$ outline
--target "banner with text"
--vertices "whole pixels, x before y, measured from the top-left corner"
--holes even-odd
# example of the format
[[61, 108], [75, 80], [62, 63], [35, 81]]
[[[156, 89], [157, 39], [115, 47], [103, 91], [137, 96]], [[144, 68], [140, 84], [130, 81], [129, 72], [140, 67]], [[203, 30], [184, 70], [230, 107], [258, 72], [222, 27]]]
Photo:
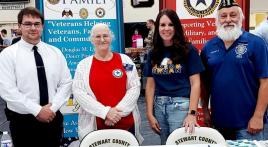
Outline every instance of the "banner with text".
[[79, 61], [95, 52], [90, 42], [89, 37], [91, 28], [97, 23], [105, 23], [109, 25], [114, 34], [115, 38], [114, 40], [118, 40], [112, 42], [112, 50], [116, 52], [121, 52], [121, 48], [118, 41], [119, 40], [119, 32], [118, 28], [120, 19], [117, 19], [117, 6], [115, 0], [51, 0], [44, 0], [43, 5], [45, 21], [44, 41], [61, 49], [67, 60], [72, 76], [73, 76], [77, 65]]
[[201, 50], [204, 44], [210, 39], [215, 36], [216, 25], [215, 22], [216, 11], [221, 1], [222, 0], [176, 0], [176, 11], [179, 16], [184, 27], [185, 34], [188, 38], [191, 43], [200, 50]]
[[[81, 60], [94, 53], [94, 48], [91, 43], [89, 38], [91, 29], [95, 24], [100, 23], [104, 23], [108, 25], [112, 31], [114, 36], [113, 42], [111, 47], [114, 52], [122, 52], [122, 48], [121, 27], [123, 23], [121, 13], [122, 15], [122, 4], [120, 0], [44, 0], [40, 1], [40, 8], [43, 12], [45, 19], [45, 25], [43, 38], [44, 42], [50, 44], [59, 48], [62, 52], [67, 60], [68, 66], [73, 77], [77, 66], [77, 65]], [[77, 111], [79, 106], [74, 100], [73, 102], [72, 95], [69, 100], [67, 105], [61, 108], [61, 112], [63, 112], [65, 116], [64, 123], [64, 137], [77, 137]]]

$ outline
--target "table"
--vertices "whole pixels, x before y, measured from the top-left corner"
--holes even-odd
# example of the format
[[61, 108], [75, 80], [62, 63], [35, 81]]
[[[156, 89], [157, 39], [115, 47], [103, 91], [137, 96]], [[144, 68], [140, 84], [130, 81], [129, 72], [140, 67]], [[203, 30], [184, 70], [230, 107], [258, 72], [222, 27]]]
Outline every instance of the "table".
[[192, 145], [163, 145], [149, 146], [130, 146], [133, 147], [226, 147], [226, 146], [214, 144], [215, 145], [209, 144], [196, 144]]
[[[133, 62], [137, 62], [137, 60], [140, 60], [141, 63], [145, 62], [144, 61], [144, 57], [147, 53], [149, 51], [145, 48], [125, 48], [125, 54], [132, 58]], [[141, 59], [138, 59], [139, 58]]]
[[[268, 140], [264, 141], [254, 141], [242, 140], [230, 141], [232, 140], [227, 140], [228, 146], [229, 147], [268, 147]], [[211, 145], [212, 144], [196, 144], [194, 145], [161, 145], [145, 146], [130, 146], [133, 147], [223, 147], [223, 145], [219, 145], [215, 144]], [[68, 147], [79, 147], [79, 141], [75, 141], [77, 142], [73, 142], [73, 144]]]
[[[258, 141], [254, 140], [256, 141], [240, 140], [234, 140], [236, 141], [231, 140], [227, 140], [226, 142], [228, 146], [229, 147], [268, 147], [268, 140], [264, 141]], [[164, 145], [148, 146], [143, 146], [146, 147], [222, 147], [225, 145], [209, 144], [196, 144], [192, 145]], [[134, 147], [133, 145], [132, 147]]]
[[264, 141], [258, 141], [254, 140], [256, 141], [241, 140], [233, 140], [235, 141], [231, 140], [227, 140], [226, 142], [228, 143], [229, 147], [264, 147], [268, 147], [268, 139], [267, 141], [265, 141], [267, 143], [266, 146], [261, 144], [263, 143], [261, 142], [265, 142]]

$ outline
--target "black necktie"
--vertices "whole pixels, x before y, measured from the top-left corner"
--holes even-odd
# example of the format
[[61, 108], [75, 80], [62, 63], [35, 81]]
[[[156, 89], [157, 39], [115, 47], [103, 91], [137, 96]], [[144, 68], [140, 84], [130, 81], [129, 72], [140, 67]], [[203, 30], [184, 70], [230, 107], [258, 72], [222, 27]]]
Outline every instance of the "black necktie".
[[40, 105], [43, 106], [47, 104], [48, 104], [48, 91], [46, 75], [44, 66], [43, 61], [41, 56], [38, 52], [37, 50], [38, 50], [37, 46], [35, 46], [33, 47], [35, 60], [36, 63], [37, 73], [39, 85], [40, 97]]

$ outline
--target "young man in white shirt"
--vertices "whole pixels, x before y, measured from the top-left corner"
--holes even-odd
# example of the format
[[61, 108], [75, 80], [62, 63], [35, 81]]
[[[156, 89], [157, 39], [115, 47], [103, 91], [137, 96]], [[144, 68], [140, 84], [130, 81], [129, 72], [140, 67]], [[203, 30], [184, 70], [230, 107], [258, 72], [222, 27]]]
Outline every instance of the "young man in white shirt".
[[28, 146], [35, 147], [59, 147], [61, 141], [63, 129], [63, 117], [59, 110], [59, 109], [68, 99], [71, 93], [71, 88], [72, 82], [71, 77], [65, 58], [59, 49], [53, 46], [47, 44], [41, 41], [41, 37], [44, 25], [44, 18], [36, 8], [28, 7], [20, 11], [18, 15], [18, 20], [19, 28], [22, 33], [22, 37], [19, 42], [6, 48], [0, 55], [0, 70], [1, 74], [0, 79], [0, 95], [7, 103], [6, 115], [10, 122], [10, 129], [14, 147], [24, 147]]

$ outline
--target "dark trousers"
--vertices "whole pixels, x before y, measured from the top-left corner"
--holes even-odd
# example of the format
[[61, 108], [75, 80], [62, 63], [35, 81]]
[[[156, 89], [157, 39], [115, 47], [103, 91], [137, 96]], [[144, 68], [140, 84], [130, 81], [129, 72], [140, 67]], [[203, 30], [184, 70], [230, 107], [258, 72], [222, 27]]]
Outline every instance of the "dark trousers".
[[63, 132], [63, 118], [62, 114], [58, 111], [54, 120], [49, 123], [43, 123], [37, 120], [33, 115], [29, 114], [19, 114], [10, 110], [7, 110], [6, 113], [7, 113], [7, 117], [10, 121], [10, 129], [14, 147], [58, 147], [60, 146]]
[[128, 130], [128, 131], [134, 135], [135, 137], [135, 125]]
[[237, 132], [239, 129], [224, 128], [214, 128], [219, 131], [225, 139], [226, 140], [236, 140], [236, 136]]

